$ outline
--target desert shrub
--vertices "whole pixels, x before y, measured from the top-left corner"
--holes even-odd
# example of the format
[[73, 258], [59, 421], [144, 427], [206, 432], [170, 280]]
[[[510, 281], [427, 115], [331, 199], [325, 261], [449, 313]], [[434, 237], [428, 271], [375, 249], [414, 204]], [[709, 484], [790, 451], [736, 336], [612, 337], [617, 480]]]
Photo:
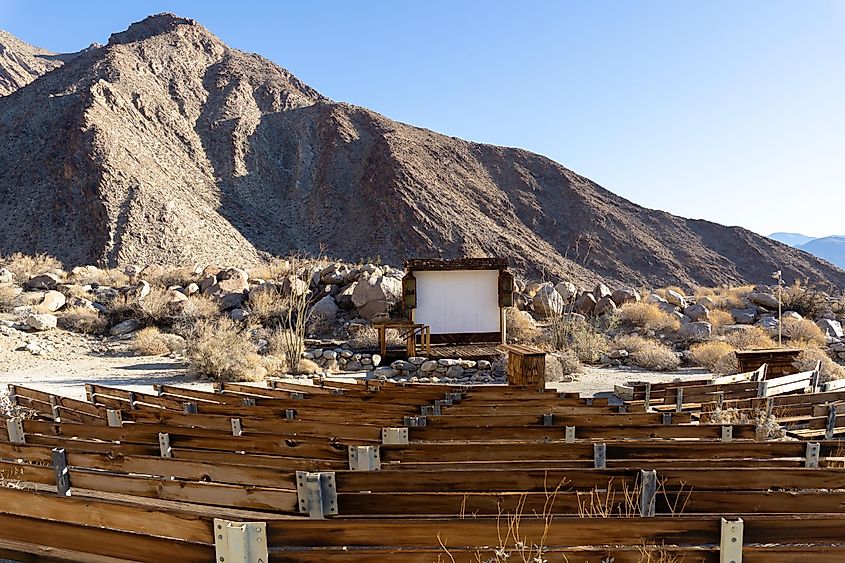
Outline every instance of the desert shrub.
[[[376, 327], [371, 325], [360, 325], [352, 331], [348, 343], [350, 349], [367, 351], [372, 350], [378, 350], [379, 346], [378, 333]], [[397, 330], [393, 329], [388, 329], [385, 335], [388, 347], [405, 345], [405, 341], [399, 338], [399, 334]]]
[[570, 350], [574, 353], [582, 363], [595, 363], [609, 350], [608, 338], [588, 322], [577, 317], [559, 316], [551, 319], [550, 323], [544, 328], [537, 343], [549, 350], [557, 351]]
[[578, 373], [582, 371], [583, 367], [576, 353], [572, 350], [568, 349], [564, 349], [559, 352], [546, 355], [546, 363], [545, 382], [557, 382], [562, 380], [565, 376]]
[[792, 345], [799, 347], [818, 346], [822, 346], [826, 344], [826, 334], [814, 322], [808, 319], [797, 319], [788, 317], [782, 320], [782, 332], [784, 336], [790, 339]]
[[629, 303], [625, 304], [620, 308], [619, 313], [622, 322], [626, 323], [635, 327], [647, 330], [662, 331], [677, 331], [680, 327], [680, 323], [679, 319], [671, 315], [654, 304], [644, 302]]
[[735, 408], [720, 409], [718, 408], [705, 415], [704, 421], [708, 423], [717, 424], [755, 424], [755, 438], [760, 441], [769, 440], [781, 440], [786, 438], [786, 433], [783, 427], [779, 425], [777, 417], [763, 410], [758, 409], [750, 412], [746, 411], [741, 411]]
[[635, 335], [622, 335], [615, 340], [614, 347], [628, 351], [628, 363], [646, 369], [656, 371], [664, 371], [676, 369], [681, 364], [677, 354], [669, 347], [655, 340], [645, 338]]
[[745, 330], [730, 332], [720, 338], [738, 350], [767, 349], [776, 347], [775, 342], [764, 329], [755, 326]]
[[805, 317], [812, 319], [820, 317], [828, 311], [829, 307], [826, 295], [816, 289], [804, 287], [799, 281], [795, 281], [792, 285], [782, 290], [782, 304], [783, 310], [789, 310], [794, 311]]
[[262, 290], [251, 293], [248, 303], [248, 306], [252, 319], [263, 324], [269, 324], [278, 323], [286, 317], [288, 309], [294, 296], [286, 296], [279, 292], [272, 290]]
[[308, 321], [307, 333], [312, 335], [327, 336], [331, 336], [334, 332], [335, 328], [335, 324], [333, 319], [326, 318], [320, 315], [312, 315]]
[[820, 382], [825, 382], [833, 380], [845, 378], [845, 368], [833, 361], [827, 353], [818, 348], [811, 347], [802, 351], [795, 363], [795, 367], [800, 371], [807, 371], [814, 370], [818, 362], [821, 362], [820, 377]]
[[166, 340], [157, 327], [147, 327], [137, 332], [132, 340], [130, 345], [133, 351], [137, 354], [150, 356], [167, 354], [171, 351]]
[[719, 309], [710, 309], [707, 321], [710, 322], [713, 329], [715, 330], [721, 327], [733, 324], [733, 316], [727, 311]]
[[746, 286], [729, 287], [721, 288], [719, 293], [723, 299], [723, 307], [727, 309], [742, 308], [746, 306], [746, 299], [748, 295], [754, 289], [754, 285], [744, 285]]
[[541, 333], [533, 319], [529, 314], [519, 310], [514, 307], [509, 307], [505, 309], [508, 342], [513, 343], [524, 343], [531, 342], [537, 338]]
[[99, 312], [88, 307], [67, 307], [58, 317], [58, 325], [62, 328], [74, 332], [86, 334], [99, 334], [105, 331], [108, 325], [108, 319], [100, 314]]
[[252, 279], [258, 278], [266, 281], [271, 280], [278, 280], [290, 273], [291, 267], [290, 261], [285, 259], [275, 257], [262, 264], [248, 270], [249, 276]]
[[705, 368], [714, 373], [725, 374], [730, 373], [735, 369], [736, 361], [734, 352], [735, 348], [727, 342], [716, 340], [712, 341], [696, 344], [691, 347], [691, 356], [694, 363]]
[[18, 287], [11, 284], [0, 284], [0, 312], [8, 312], [15, 308], [23, 304], [20, 298], [21, 291]]
[[318, 373], [322, 371], [319, 365], [315, 362], [311, 360], [305, 358], [301, 358], [298, 363], [296, 373], [302, 374], [311, 375]]
[[183, 302], [180, 310], [179, 317], [182, 322], [192, 323], [201, 320], [213, 318], [219, 315], [219, 308], [217, 303], [211, 298], [199, 295], [189, 296], [187, 301]]
[[157, 286], [164, 289], [175, 286], [185, 287], [191, 283], [196, 283], [200, 274], [196, 274], [194, 267], [170, 267], [166, 268], [156, 269], [145, 273], [145, 279], [152, 286]]
[[136, 308], [141, 321], [146, 323], [153, 324], [158, 323], [170, 318], [172, 314], [171, 302], [172, 298], [169, 290], [159, 287], [151, 287], [149, 294], [137, 301]]
[[117, 268], [107, 269], [97, 269], [80, 268], [70, 276], [72, 281], [78, 284], [87, 285], [96, 285], [117, 288], [127, 286], [130, 282], [130, 278], [122, 270]]
[[262, 379], [266, 374], [261, 358], [242, 327], [227, 317], [221, 317], [214, 320], [201, 320], [194, 327], [192, 336], [188, 339], [187, 356], [190, 368], [197, 373], [210, 377], [218, 381], [241, 381], [250, 380], [254, 381]]
[[25, 255], [21, 253], [15, 253], [8, 257], [0, 258], [0, 265], [1, 265], [14, 273], [18, 281], [22, 283], [27, 281], [33, 277], [50, 272], [63, 271], [63, 265], [57, 258], [43, 254], [39, 254], [32, 256]]

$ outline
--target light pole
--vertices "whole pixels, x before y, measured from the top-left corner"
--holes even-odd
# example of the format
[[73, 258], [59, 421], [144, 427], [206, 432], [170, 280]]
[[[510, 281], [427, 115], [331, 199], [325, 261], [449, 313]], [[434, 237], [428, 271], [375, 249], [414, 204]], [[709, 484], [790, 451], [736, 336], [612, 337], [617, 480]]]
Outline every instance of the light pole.
[[773, 273], [772, 277], [777, 280], [778, 288], [778, 347], [782, 349], [782, 272], [783, 271], [779, 270]]

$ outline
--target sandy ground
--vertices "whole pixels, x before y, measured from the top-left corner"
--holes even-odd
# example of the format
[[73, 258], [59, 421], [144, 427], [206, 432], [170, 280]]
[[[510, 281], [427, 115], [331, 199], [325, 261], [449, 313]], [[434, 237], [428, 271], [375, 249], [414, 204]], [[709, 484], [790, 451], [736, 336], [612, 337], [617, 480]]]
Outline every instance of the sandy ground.
[[[128, 352], [126, 342], [118, 339], [91, 338], [59, 330], [43, 333], [27, 333], [0, 326], [0, 370], [0, 385], [17, 384], [76, 398], [85, 398], [84, 384], [89, 383], [122, 387], [130, 390], [151, 392], [151, 384], [159, 383], [211, 390], [211, 383], [190, 376], [184, 364], [178, 356], [135, 356]], [[658, 382], [707, 376], [707, 372], [699, 369], [686, 369], [675, 372], [650, 372], [629, 367], [613, 368], [599, 368], [589, 367], [572, 382], [552, 384], [560, 391], [578, 392], [585, 396], [606, 396], [613, 391], [614, 385], [632, 381]], [[26, 349], [27, 345], [38, 350], [35, 354]]]

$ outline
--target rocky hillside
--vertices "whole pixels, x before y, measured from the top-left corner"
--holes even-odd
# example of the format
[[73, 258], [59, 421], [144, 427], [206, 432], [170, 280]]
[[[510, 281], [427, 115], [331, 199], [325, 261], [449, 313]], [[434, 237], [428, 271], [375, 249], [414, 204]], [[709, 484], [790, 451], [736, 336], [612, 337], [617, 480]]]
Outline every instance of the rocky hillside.
[[0, 96], [5, 96], [24, 86], [43, 74], [62, 65], [61, 57], [52, 53], [25, 43], [5, 31], [0, 30]]
[[7, 141], [0, 150], [0, 252], [48, 253], [72, 264], [239, 263], [259, 261], [263, 255], [321, 251], [345, 260], [379, 256], [395, 264], [405, 257], [504, 255], [526, 275], [558, 277], [589, 283], [599, 278], [628, 284], [692, 286], [767, 280], [773, 270], [782, 269], [787, 279], [798, 277], [845, 287], [845, 272], [801, 252], [747, 231], [645, 209], [617, 196], [547, 158], [522, 150], [472, 143], [393, 121], [369, 110], [329, 100], [268, 60], [230, 48], [195, 21], [164, 14], [151, 17], [110, 38], [108, 45], [84, 51], [12, 95], [0, 98], [0, 136]]

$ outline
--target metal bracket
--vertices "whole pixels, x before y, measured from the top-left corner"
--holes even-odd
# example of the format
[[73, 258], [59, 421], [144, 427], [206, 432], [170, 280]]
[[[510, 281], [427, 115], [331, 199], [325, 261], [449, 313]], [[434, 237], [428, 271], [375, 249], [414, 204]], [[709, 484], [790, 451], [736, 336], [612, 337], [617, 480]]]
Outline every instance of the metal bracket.
[[380, 463], [379, 448], [375, 446], [350, 445], [348, 448], [350, 471], [367, 471], [380, 470]]
[[820, 444], [817, 442], [808, 442], [806, 446], [805, 464], [805, 468], [819, 468], [820, 448]]
[[196, 402], [183, 402], [182, 405], [183, 414], [198, 414], [198, 406]]
[[768, 381], [763, 380], [765, 381], [758, 381], [757, 397], [759, 398], [766, 397], [768, 389]]
[[594, 467], [597, 469], [606, 469], [606, 444], [602, 443], [594, 443]]
[[455, 402], [456, 401], [460, 401], [464, 398], [463, 397], [462, 393], [458, 392], [449, 392], [445, 393], [445, 399], [451, 401]]
[[574, 443], [576, 439], [576, 426], [565, 426], [565, 443]]
[[665, 425], [671, 425], [672, 423], [672, 412], [662, 413], [662, 424]]
[[716, 393], [716, 398], [717, 408], [721, 410], [723, 408], [724, 398], [724, 391], [720, 391]]
[[434, 401], [435, 406], [443, 407], [444, 406], [452, 406], [452, 403], [453, 404], [451, 399], [438, 399]]
[[656, 470], [640, 470], [641, 491], [640, 500], [640, 517], [655, 517], [655, 505], [657, 481], [657, 477]]
[[54, 468], [56, 479], [57, 492], [58, 496], [67, 497], [71, 496], [70, 482], [70, 478], [66, 455], [66, 450], [63, 448], [53, 448], [51, 453], [52, 459], [52, 464]]
[[296, 479], [299, 513], [308, 514], [311, 518], [322, 519], [327, 515], [338, 515], [338, 500], [334, 472], [314, 472], [296, 471]]
[[645, 387], [644, 408], [645, 412], [648, 412], [650, 407], [651, 391], [651, 382], [646, 382]]
[[266, 522], [237, 522], [214, 518], [215, 548], [215, 561], [219, 563], [265, 563], [269, 560], [266, 527]]
[[730, 425], [723, 425], [721, 428], [721, 442], [732, 442], [733, 436], [733, 427]]
[[738, 518], [734, 521], [729, 521], [722, 517], [721, 522], [720, 562], [721, 563], [742, 563], [742, 555], [743, 533], [744, 524], [742, 519]]
[[432, 406], [421, 406], [421, 416], [437, 416], [441, 415], [441, 409], [439, 404], [436, 404]]
[[774, 404], [774, 397], [768, 397], [766, 400], [766, 413], [767, 415], [771, 415], [773, 410]]
[[585, 400], [585, 404], [588, 406], [592, 406], [593, 404], [593, 398], [586, 398]]
[[548, 414], [543, 414], [543, 426], [547, 427], [551, 427], [553, 424], [553, 414], [552, 414], [546, 413]]
[[12, 384], [8, 384], [7, 388], [8, 390], [8, 396], [9, 400], [12, 405], [17, 405], [16, 385]]
[[676, 412], [682, 412], [683, 408], [683, 404], [684, 388], [682, 387], [677, 388], [676, 405]]
[[252, 407], [256, 406], [256, 402], [255, 398], [249, 397], [245, 397], [243, 398], [242, 399], [242, 406], [248, 407]]
[[294, 409], [285, 409], [285, 418], [288, 420], [295, 420], [296, 418], [296, 410]]
[[162, 458], [172, 458], [172, 449], [170, 443], [169, 433], [158, 433], [160, 449], [160, 454]]
[[123, 427], [122, 411], [115, 409], [107, 409], [106, 413], [107, 415], [107, 423], [109, 427]]
[[20, 417], [12, 417], [6, 421], [7, 430], [9, 437], [9, 441], [12, 443], [21, 445], [26, 443], [25, 438], [22, 420]]
[[237, 437], [242, 436], [243, 432], [242, 433], [241, 418], [231, 418], [230, 423], [231, 421], [232, 436]]
[[619, 405], [618, 410], [619, 413], [626, 413], [628, 412], [627, 405], [623, 404], [621, 405]]
[[291, 399], [300, 400], [304, 400], [306, 395], [302, 392], [297, 392], [293, 391], [291, 392], [290, 393], [290, 397]]
[[381, 432], [383, 445], [409, 445], [409, 436], [408, 427], [403, 428], [382, 428]]
[[[344, 389], [340, 388], [334, 388], [333, 390], [332, 388], [330, 394], [333, 396], [343, 396], [345, 392]], [[304, 397], [305, 396], [301, 397], [304, 398]]]
[[129, 393], [128, 391], [128, 398], [129, 406], [130, 410], [136, 410], [136, 397], [135, 393], [130, 391]]
[[835, 432], [837, 412], [837, 406], [834, 404], [830, 404], [828, 407], [828, 417], [826, 426], [825, 437], [826, 440], [830, 440], [833, 439]]
[[403, 416], [403, 422], [406, 427], [426, 427], [426, 416]]

